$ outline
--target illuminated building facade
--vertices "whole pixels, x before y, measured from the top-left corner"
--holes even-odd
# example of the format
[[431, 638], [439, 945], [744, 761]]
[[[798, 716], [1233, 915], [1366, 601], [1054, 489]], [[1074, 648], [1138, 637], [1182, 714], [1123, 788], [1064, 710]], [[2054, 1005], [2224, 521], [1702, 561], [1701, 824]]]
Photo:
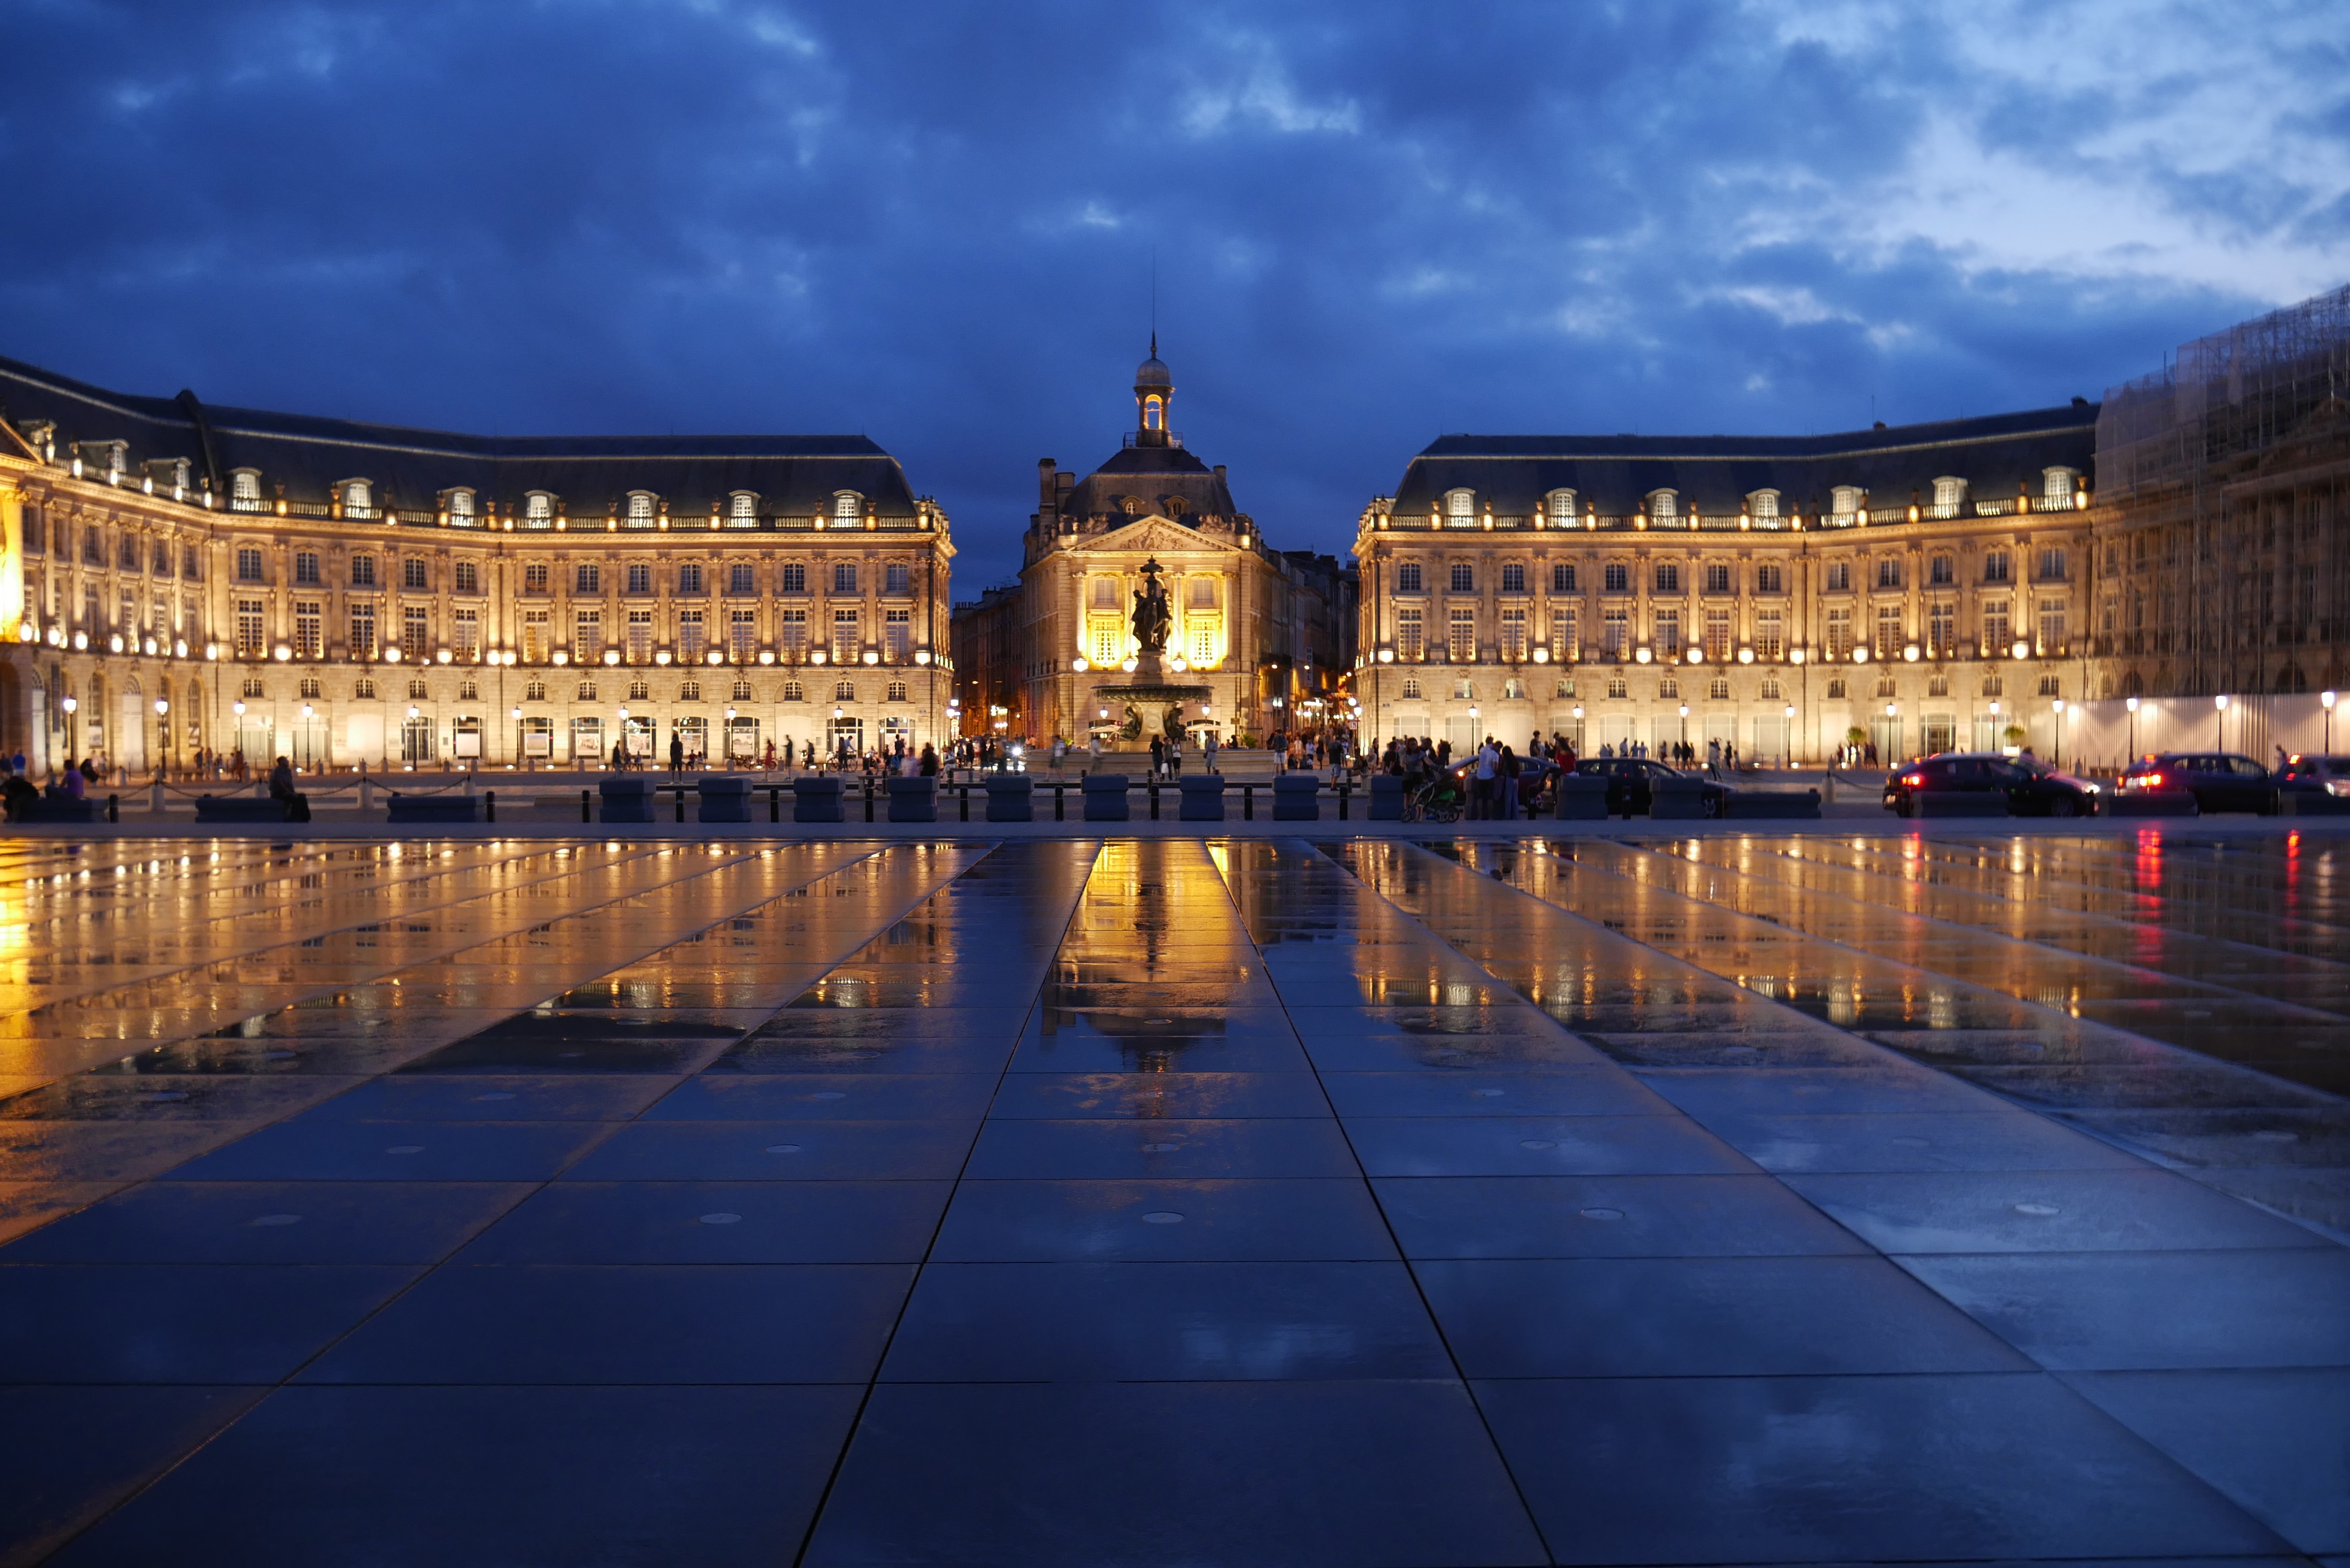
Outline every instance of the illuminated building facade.
[[138, 774], [210, 752], [320, 765], [554, 764], [609, 759], [617, 743], [664, 763], [673, 737], [714, 766], [785, 748], [921, 744], [946, 732], [950, 673], [943, 668], [951, 542], [944, 512], [911, 491], [896, 459], [863, 437], [483, 438], [371, 425], [117, 394], [0, 359], [0, 743], [38, 763], [92, 754]]

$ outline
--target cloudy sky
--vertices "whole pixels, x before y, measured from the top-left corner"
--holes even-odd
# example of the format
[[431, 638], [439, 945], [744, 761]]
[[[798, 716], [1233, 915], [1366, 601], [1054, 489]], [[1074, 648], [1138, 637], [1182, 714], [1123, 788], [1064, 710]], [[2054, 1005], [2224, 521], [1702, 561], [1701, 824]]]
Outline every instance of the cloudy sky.
[[1116, 449], [1152, 312], [1179, 385], [1175, 423], [1281, 546], [1344, 551], [1359, 509], [1434, 435], [1457, 431], [1812, 431], [2051, 404], [2158, 367], [2177, 342], [2350, 280], [2350, 26], [2339, 2], [1481, 5], [756, 4], [718, 0], [5, 2], [11, 58], [0, 136], [13, 201], [0, 236], [0, 353], [125, 389], [428, 426], [513, 432], [864, 431], [889, 446], [955, 521], [962, 595], [1014, 571], [1040, 455], [1084, 471]]

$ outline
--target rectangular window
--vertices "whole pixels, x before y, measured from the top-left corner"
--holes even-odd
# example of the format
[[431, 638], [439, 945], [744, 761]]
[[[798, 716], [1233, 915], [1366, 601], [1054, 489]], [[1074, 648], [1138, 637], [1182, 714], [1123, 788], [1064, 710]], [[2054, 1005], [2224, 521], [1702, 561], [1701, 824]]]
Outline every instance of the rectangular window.
[[1610, 594], [1628, 593], [1628, 566], [1619, 563], [1610, 563], [1604, 567], [1604, 591]]
[[578, 594], [600, 594], [600, 568], [598, 563], [581, 563], [577, 565], [575, 574], [575, 592]]
[[402, 558], [403, 588], [409, 590], [427, 590], [430, 587], [427, 561], [422, 557], [410, 556]]
[[183, 581], [196, 582], [203, 580], [202, 559], [195, 545], [183, 546], [181, 575]]
[[1893, 606], [1878, 606], [1876, 611], [1873, 655], [1880, 660], [1890, 660], [1899, 658], [1905, 645], [1903, 613], [1900, 607]]
[[1834, 608], [1826, 611], [1825, 657], [1830, 663], [1841, 663], [1847, 660], [1854, 647], [1850, 608]]
[[457, 608], [452, 612], [454, 653], [460, 660], [470, 662], [477, 659], [480, 651], [479, 612], [474, 607]]
[[1465, 563], [1457, 563], [1451, 566], [1450, 580], [1451, 592], [1461, 593], [1474, 591], [1474, 576], [1472, 566]]
[[702, 564], [696, 562], [680, 563], [677, 591], [680, 595], [701, 595], [703, 591], [704, 576]]
[[699, 608], [679, 610], [677, 624], [677, 655], [681, 661], [689, 665], [702, 663], [707, 650], [705, 612]]
[[362, 554], [352, 556], [350, 563], [350, 586], [357, 587], [372, 587], [377, 586], [376, 558], [373, 555]]
[[1836, 592], [1849, 591], [1851, 586], [1850, 572], [1850, 563], [1842, 561], [1827, 563], [1825, 576], [1825, 587], [1826, 591]]
[[1732, 569], [1727, 563], [1709, 563], [1704, 567], [1704, 591], [1708, 594], [1727, 594], [1732, 592]]
[[1422, 568], [1419, 562], [1404, 562], [1397, 566], [1397, 592], [1418, 593], [1422, 591]]
[[1576, 570], [1574, 563], [1554, 563], [1552, 569], [1552, 591], [1556, 594], [1570, 594], [1577, 591]]
[[729, 630], [729, 649], [736, 663], [750, 663], [755, 656], [757, 636], [756, 609], [737, 607], [730, 611]]
[[376, 606], [367, 603], [353, 603], [349, 608], [349, 649], [352, 659], [370, 661], [379, 654]]
[[1655, 565], [1653, 576], [1653, 591], [1659, 595], [1678, 594], [1681, 591], [1678, 563], [1660, 562]]
[[846, 666], [855, 662], [860, 651], [858, 630], [858, 612], [854, 609], [837, 609], [833, 612], [831, 657], [836, 664]]
[[1986, 551], [1983, 559], [1983, 581], [1987, 583], [2005, 583], [2011, 580], [2011, 565], [2009, 554], [2003, 550]]
[[604, 643], [601, 610], [587, 609], [575, 611], [572, 654], [575, 659], [584, 665], [593, 664], [602, 657]]
[[1936, 601], [1928, 607], [1928, 634], [1930, 651], [1938, 659], [1950, 657], [1955, 646], [1955, 606], [1948, 601]]
[[1457, 663], [1474, 662], [1477, 648], [1475, 613], [1473, 609], [1460, 608], [1450, 611], [1448, 650], [1451, 660]]
[[1929, 586], [1940, 587], [1950, 586], [1955, 582], [1953, 558], [1947, 556], [1934, 556], [1929, 562]]
[[1753, 647], [1758, 659], [1775, 660], [1783, 657], [1784, 649], [1782, 612], [1774, 609], [1757, 612], [1754, 624]]
[[858, 590], [858, 572], [855, 563], [836, 562], [832, 569], [832, 592], [836, 594], [855, 594]]
[[549, 651], [549, 613], [543, 609], [525, 611], [523, 616], [522, 655], [525, 662], [535, 665], [544, 662]]
[[1522, 661], [1527, 655], [1527, 617], [1523, 607], [1508, 607], [1501, 612], [1501, 649], [1503, 659], [1511, 662]]
[[1629, 611], [1617, 607], [1603, 611], [1603, 650], [1608, 657], [1620, 657], [1627, 650], [1629, 644]]
[[296, 658], [305, 660], [316, 660], [323, 656], [323, 619], [321, 600], [296, 600], [294, 606], [295, 636], [294, 646]]
[[402, 613], [402, 657], [412, 662], [421, 662], [429, 657], [431, 647], [429, 607], [421, 606], [404, 606]]
[[884, 593], [890, 596], [905, 596], [910, 592], [910, 566], [904, 563], [891, 563], [885, 566]]
[[1731, 615], [1728, 609], [1708, 609], [1705, 619], [1704, 650], [1707, 659], [1718, 663], [1728, 662], [1731, 650]]
[[462, 594], [475, 594], [480, 592], [480, 570], [477, 562], [461, 560], [454, 564], [454, 592]]
[[787, 563], [781, 567], [781, 582], [779, 591], [785, 593], [803, 593], [806, 591], [806, 568], [804, 563]]
[[1783, 571], [1780, 566], [1773, 564], [1762, 564], [1755, 567], [1755, 593], [1775, 595], [1783, 592]]
[[729, 568], [729, 594], [736, 596], [748, 596], [755, 593], [754, 566], [749, 563], [733, 563]]
[[2060, 547], [2044, 548], [2040, 552], [2038, 577], [2043, 581], [2064, 581], [2068, 574], [2067, 551]]
[[625, 656], [631, 664], [640, 665], [650, 661], [654, 635], [653, 610], [647, 609], [631, 609], [627, 612]]
[[2038, 605], [2038, 618], [2039, 651], [2045, 655], [2055, 655], [2064, 643], [2067, 636], [2067, 605], [2063, 598], [2043, 598]]
[[1502, 571], [1502, 592], [1507, 594], [1521, 594], [1525, 592], [1525, 571], [1523, 564], [1512, 563], [1503, 565]]
[[648, 563], [629, 563], [626, 568], [626, 592], [631, 595], [650, 594], [652, 590], [651, 566]]
[[1661, 610], [1655, 613], [1653, 620], [1652, 642], [1658, 657], [1664, 659], [1679, 659], [1682, 649], [1680, 622], [1678, 611]]
[[543, 593], [548, 590], [549, 583], [549, 567], [546, 562], [531, 562], [524, 565], [524, 591], [533, 593]]
[[1883, 558], [1877, 562], [1877, 588], [1883, 590], [1899, 589], [1902, 586], [1901, 562], [1894, 558]]
[[317, 586], [320, 584], [320, 557], [314, 552], [296, 552], [295, 558], [295, 581], [297, 586]]
[[236, 579], [241, 582], [256, 583], [263, 580], [263, 557], [261, 549], [250, 547], [239, 547], [235, 554]]
[[1422, 612], [1419, 608], [1399, 609], [1397, 630], [1397, 658], [1408, 662], [1418, 662], [1424, 657], [1424, 628]]
[[1577, 613], [1574, 609], [1555, 610], [1552, 616], [1551, 657], [1555, 661], [1568, 662], [1579, 658]]
[[787, 608], [778, 611], [778, 642], [782, 654], [787, 660], [795, 661], [805, 658], [807, 649], [806, 610], [803, 608]]
[[256, 599], [238, 599], [235, 605], [235, 637], [238, 657], [259, 658], [265, 652], [265, 627], [264, 601]]
[[1097, 666], [1105, 670], [1114, 668], [1122, 660], [1124, 631], [1122, 624], [1116, 615], [1097, 615], [1091, 616], [1088, 623], [1087, 644], [1090, 660]]
[[1191, 660], [1196, 667], [1206, 668], [1214, 665], [1220, 658], [1221, 625], [1218, 617], [1195, 615], [1185, 618], [1191, 648]]
[[912, 649], [911, 639], [910, 611], [907, 609], [889, 609], [884, 612], [884, 630], [883, 655], [885, 661], [893, 664], [904, 664], [910, 660]]
[[2006, 601], [1986, 602], [1983, 607], [1982, 657], [2006, 657], [2012, 641], [2009, 605]]

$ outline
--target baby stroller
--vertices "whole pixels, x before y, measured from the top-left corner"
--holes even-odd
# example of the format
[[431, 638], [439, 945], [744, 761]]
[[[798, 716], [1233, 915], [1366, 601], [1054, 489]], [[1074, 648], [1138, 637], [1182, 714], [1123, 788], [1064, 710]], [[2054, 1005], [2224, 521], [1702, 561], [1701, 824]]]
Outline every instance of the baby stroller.
[[1404, 822], [1428, 821], [1449, 824], [1460, 821], [1463, 813], [1463, 801], [1454, 780], [1449, 773], [1440, 772], [1429, 779], [1407, 801], [1401, 811], [1400, 820]]

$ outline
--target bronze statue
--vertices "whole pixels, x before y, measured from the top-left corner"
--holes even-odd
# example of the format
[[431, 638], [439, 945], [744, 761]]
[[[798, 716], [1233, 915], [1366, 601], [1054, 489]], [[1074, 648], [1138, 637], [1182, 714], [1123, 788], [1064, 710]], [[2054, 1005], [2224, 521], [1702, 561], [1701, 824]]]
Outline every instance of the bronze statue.
[[1161, 568], [1153, 556], [1141, 569], [1146, 587], [1135, 592], [1131, 625], [1139, 650], [1148, 653], [1163, 653], [1172, 628], [1171, 608], [1167, 593], [1158, 580]]

